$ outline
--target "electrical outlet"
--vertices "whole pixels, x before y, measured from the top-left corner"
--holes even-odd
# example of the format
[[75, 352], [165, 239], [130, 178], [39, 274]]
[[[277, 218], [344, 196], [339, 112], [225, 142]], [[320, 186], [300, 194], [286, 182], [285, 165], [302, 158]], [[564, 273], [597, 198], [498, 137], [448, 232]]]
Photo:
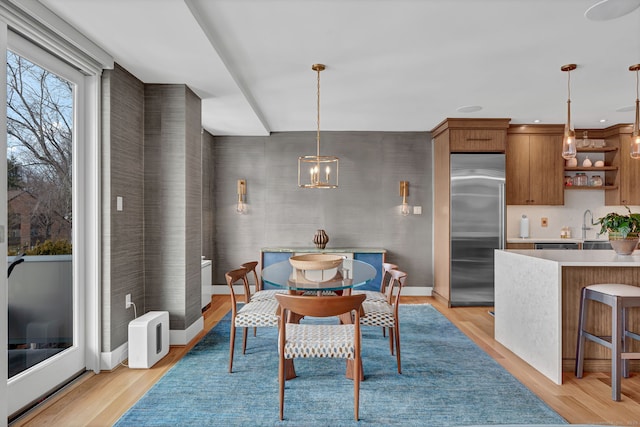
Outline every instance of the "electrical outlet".
[[542, 217], [541, 220], [541, 227], [547, 227], [548, 225], [548, 218], [546, 217]]
[[125, 299], [125, 308], [128, 309], [132, 305], [131, 298], [131, 294], [126, 294]]

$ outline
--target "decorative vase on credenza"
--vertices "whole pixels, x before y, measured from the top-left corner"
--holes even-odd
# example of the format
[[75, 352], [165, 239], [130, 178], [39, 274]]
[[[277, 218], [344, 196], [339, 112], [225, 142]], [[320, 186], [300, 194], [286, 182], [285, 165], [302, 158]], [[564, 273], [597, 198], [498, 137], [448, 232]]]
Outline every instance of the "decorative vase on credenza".
[[329, 238], [324, 229], [318, 229], [313, 238], [313, 241], [317, 249], [324, 249], [329, 240]]

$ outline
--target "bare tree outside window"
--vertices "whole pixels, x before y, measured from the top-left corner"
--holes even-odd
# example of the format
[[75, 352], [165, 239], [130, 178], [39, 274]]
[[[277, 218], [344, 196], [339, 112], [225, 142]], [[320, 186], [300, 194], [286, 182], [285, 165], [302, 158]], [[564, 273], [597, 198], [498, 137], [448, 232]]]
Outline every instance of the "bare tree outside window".
[[72, 211], [72, 171], [73, 87], [69, 82], [12, 52], [7, 51], [7, 109], [9, 217], [20, 218], [20, 247], [11, 246], [8, 251], [16, 253], [21, 249], [29, 249], [48, 240], [52, 242], [63, 241], [67, 247], [71, 239]]

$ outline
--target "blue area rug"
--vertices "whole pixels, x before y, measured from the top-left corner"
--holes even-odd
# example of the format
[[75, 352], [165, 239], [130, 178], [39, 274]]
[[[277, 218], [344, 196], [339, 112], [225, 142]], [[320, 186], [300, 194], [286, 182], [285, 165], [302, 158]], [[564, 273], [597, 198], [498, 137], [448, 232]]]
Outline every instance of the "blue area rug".
[[395, 359], [389, 352], [388, 338], [383, 337], [380, 328], [363, 327], [363, 363], [365, 381], [361, 383], [360, 400], [360, 423], [353, 421], [353, 383], [345, 377], [345, 361], [341, 359], [295, 359], [297, 378], [287, 382], [285, 393], [285, 420], [280, 423], [278, 413], [278, 390], [277, 329], [259, 328], [257, 337], [249, 336], [246, 355], [241, 355], [241, 333], [237, 333], [236, 354], [233, 374], [227, 373], [229, 325], [228, 315], [213, 329], [117, 422], [116, 426], [351, 426], [355, 425], [410, 426], [453, 426], [521, 424], [567, 424], [564, 420], [478, 347], [433, 307], [429, 305], [402, 305], [400, 309], [403, 375], [398, 374]]

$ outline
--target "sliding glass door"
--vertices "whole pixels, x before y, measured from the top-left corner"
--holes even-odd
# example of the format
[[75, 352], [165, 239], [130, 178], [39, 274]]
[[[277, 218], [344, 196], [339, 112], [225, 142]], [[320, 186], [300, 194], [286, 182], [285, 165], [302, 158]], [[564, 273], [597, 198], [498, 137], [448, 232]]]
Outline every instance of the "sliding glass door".
[[77, 232], [77, 181], [83, 177], [77, 175], [76, 152], [81, 143], [83, 75], [63, 62], [17, 36], [9, 36], [6, 57], [6, 103], [7, 147], [6, 154], [7, 174], [6, 203], [7, 208], [8, 340], [8, 411], [9, 415], [44, 396], [85, 369], [84, 291], [77, 273], [78, 251], [82, 251], [83, 242]]

